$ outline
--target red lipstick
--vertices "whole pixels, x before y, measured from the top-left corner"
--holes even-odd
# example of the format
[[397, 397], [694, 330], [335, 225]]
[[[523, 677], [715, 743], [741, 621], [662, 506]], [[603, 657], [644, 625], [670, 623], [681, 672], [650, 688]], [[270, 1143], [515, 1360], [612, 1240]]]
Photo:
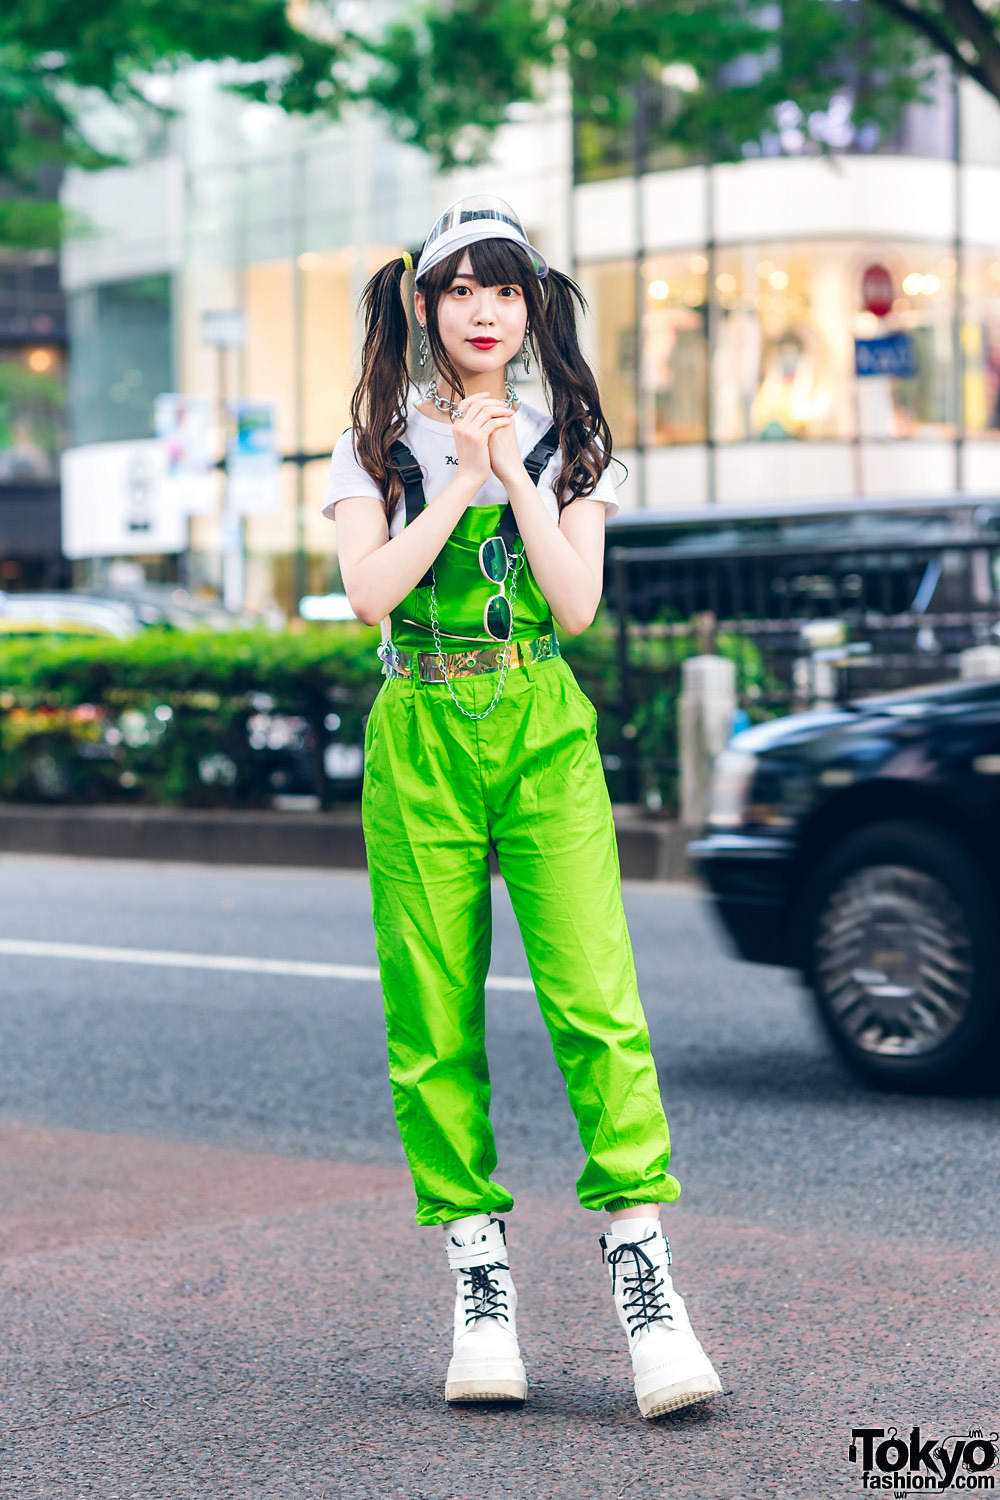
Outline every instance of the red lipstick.
[[500, 342], [498, 339], [487, 337], [482, 337], [468, 340], [476, 349], [489, 350], [496, 346]]

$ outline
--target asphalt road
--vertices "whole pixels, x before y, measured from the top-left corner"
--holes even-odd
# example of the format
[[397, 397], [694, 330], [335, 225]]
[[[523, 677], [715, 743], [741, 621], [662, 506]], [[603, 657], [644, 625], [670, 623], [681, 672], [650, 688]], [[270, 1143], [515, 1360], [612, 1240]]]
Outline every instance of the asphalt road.
[[[0, 1280], [4, 1375], [0, 1397], [0, 1496], [49, 1500], [282, 1500], [286, 1497], [511, 1497], [821, 1496], [862, 1492], [860, 1469], [848, 1461], [851, 1426], [921, 1427], [925, 1437], [997, 1428], [997, 1099], [913, 1099], [870, 1092], [833, 1059], [794, 977], [730, 958], [697, 891], [627, 882], [624, 899], [684, 1195], [664, 1213], [679, 1286], [727, 1390], [715, 1403], [643, 1424], [596, 1237], [603, 1225], [574, 1199], [582, 1154], [502, 882], [496, 881], [489, 1039], [500, 1178], [518, 1199], [506, 1223], [531, 1395], [524, 1410], [448, 1409], [442, 1399], [453, 1292], [437, 1231], [420, 1230], [392, 1112], [365, 875], [5, 857], [0, 864], [0, 1080]], [[191, 955], [187, 967], [86, 957], [94, 948]], [[196, 966], [205, 959], [276, 960], [279, 972]], [[280, 972], [306, 962], [335, 966], [325, 973]]]

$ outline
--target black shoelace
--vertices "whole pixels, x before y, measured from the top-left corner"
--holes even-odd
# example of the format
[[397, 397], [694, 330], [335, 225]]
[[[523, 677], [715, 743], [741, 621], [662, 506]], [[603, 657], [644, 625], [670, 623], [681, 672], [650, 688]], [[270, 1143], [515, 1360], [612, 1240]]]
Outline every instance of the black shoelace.
[[465, 1304], [472, 1303], [472, 1309], [466, 1311], [466, 1327], [479, 1318], [486, 1316], [510, 1322], [506, 1310], [506, 1292], [500, 1288], [497, 1282], [491, 1278], [490, 1273], [506, 1267], [501, 1263], [494, 1263], [489, 1265], [472, 1267], [462, 1274], [470, 1281], [471, 1290], [464, 1295]]
[[[657, 1269], [642, 1247], [642, 1243], [623, 1243], [607, 1253], [608, 1264], [612, 1267], [612, 1289], [614, 1293], [621, 1263], [628, 1254], [634, 1258], [635, 1276], [627, 1275], [621, 1266], [621, 1277], [625, 1293], [623, 1301], [630, 1335], [643, 1326], [648, 1327], [658, 1321], [674, 1321], [669, 1302], [663, 1294], [665, 1279], [657, 1277]], [[640, 1260], [645, 1262], [645, 1270], [640, 1264]], [[637, 1324], [637, 1328], [630, 1327], [633, 1322]]]

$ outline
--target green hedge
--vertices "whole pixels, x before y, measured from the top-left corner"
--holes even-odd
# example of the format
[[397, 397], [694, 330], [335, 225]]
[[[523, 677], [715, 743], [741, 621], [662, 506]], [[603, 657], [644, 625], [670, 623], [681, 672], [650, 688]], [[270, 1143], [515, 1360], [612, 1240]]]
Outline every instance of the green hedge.
[[107, 801], [122, 800], [193, 806], [263, 806], [277, 790], [315, 790], [326, 802], [357, 791], [354, 783], [332, 784], [321, 772], [326, 744], [360, 745], [365, 716], [381, 681], [377, 629], [348, 625], [314, 626], [301, 631], [209, 633], [151, 629], [127, 641], [11, 639], [0, 644], [0, 797], [11, 800]]
[[[127, 641], [0, 637], [0, 799], [75, 802], [123, 801], [199, 807], [266, 807], [276, 792], [312, 792], [325, 804], [360, 796], [360, 776], [328, 777], [323, 770], [331, 746], [341, 746], [339, 767], [349, 769], [363, 740], [366, 716], [382, 681], [378, 629], [349, 624], [314, 625], [280, 632], [185, 633], [152, 628]], [[676, 697], [680, 662], [698, 648], [692, 636], [632, 643], [637, 703], [629, 729], [640, 757], [642, 796], [653, 792], [670, 811], [675, 797]], [[598, 711], [598, 734], [613, 798], [621, 798], [618, 637], [603, 605], [591, 629], [562, 643], [565, 656]], [[723, 639], [719, 648], [736, 657], [744, 693], [764, 678], [759, 653]]]

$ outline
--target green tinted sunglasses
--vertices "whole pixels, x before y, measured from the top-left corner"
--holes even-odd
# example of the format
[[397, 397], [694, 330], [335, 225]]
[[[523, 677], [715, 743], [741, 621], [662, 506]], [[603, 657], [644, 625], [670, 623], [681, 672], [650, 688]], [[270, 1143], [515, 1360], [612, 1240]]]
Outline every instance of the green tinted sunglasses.
[[512, 565], [503, 537], [498, 535], [487, 539], [481, 545], [479, 551], [480, 568], [487, 580], [499, 587], [500, 591], [489, 599], [484, 608], [484, 629], [494, 640], [508, 641], [512, 627], [512, 616], [511, 605], [504, 592], [505, 582]]

